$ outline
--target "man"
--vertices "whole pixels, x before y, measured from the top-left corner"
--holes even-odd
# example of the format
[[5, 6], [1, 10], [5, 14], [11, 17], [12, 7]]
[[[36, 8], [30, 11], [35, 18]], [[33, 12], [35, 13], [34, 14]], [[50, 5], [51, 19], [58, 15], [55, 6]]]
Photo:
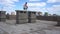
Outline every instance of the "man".
[[27, 10], [28, 6], [27, 5], [27, 1], [24, 5], [23, 9], [26, 10]]

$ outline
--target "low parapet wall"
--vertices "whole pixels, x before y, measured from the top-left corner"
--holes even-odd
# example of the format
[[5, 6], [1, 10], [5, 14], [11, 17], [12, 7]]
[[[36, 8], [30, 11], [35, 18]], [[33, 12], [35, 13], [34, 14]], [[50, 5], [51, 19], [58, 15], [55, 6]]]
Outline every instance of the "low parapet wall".
[[12, 20], [16, 20], [16, 15], [9, 15], [9, 19]]
[[44, 20], [53, 21], [57, 21], [57, 16], [37, 16], [37, 19], [40, 20]]
[[16, 20], [16, 15], [11, 15], [7, 16], [6, 14], [6, 19], [11, 20]]

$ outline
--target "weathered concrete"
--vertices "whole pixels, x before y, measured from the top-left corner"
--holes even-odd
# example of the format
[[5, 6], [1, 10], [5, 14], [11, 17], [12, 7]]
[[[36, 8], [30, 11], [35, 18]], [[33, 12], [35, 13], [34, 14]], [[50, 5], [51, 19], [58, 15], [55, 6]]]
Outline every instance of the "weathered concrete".
[[35, 23], [36, 21], [36, 12], [32, 11], [28, 11], [28, 23]]
[[6, 13], [5, 15], [6, 11], [0, 11], [0, 22], [5, 22], [6, 20]]
[[16, 10], [16, 23], [20, 24], [19, 23], [21, 24], [22, 23], [35, 23], [36, 21], [36, 12], [23, 10]]
[[27, 12], [25, 11], [20, 10], [16, 10], [16, 23], [18, 24], [27, 23], [29, 21], [26, 21], [28, 18]]
[[57, 16], [57, 26], [60, 26], [60, 16]]
[[9, 34], [9, 33], [0, 28], [0, 34]]
[[[36, 23], [33, 23], [21, 24], [12, 25], [1, 22], [0, 23], [0, 28], [9, 33], [10, 34], [60, 34], [60, 27], [53, 26], [57, 24], [57, 22], [51, 21], [46, 21], [40, 20], [36, 20]], [[12, 22], [12, 23], [16, 20], [13, 21], [9, 20], [8, 22]]]

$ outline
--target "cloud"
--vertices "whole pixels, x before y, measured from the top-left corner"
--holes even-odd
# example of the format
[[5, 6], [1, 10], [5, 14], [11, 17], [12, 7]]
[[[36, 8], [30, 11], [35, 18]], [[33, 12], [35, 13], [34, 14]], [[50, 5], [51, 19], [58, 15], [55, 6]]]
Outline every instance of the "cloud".
[[31, 1], [41, 1], [39, 0], [28, 0]]
[[52, 13], [60, 15], [60, 5], [54, 5], [51, 7], [46, 9], [50, 12], [48, 13], [54, 14]]
[[9, 11], [13, 10], [15, 6], [15, 2], [19, 2], [19, 0], [0, 0], [0, 4], [3, 8], [3, 10]]
[[53, 3], [60, 2], [60, 0], [48, 0], [47, 3]]
[[29, 8], [28, 9], [28, 10], [33, 11], [39, 12], [43, 12], [43, 13], [48, 11], [44, 8], [36, 7], [31, 7]]
[[14, 3], [19, 1], [17, 0], [0, 0], [0, 4], [4, 5], [8, 4], [6, 5], [10, 4], [14, 4]]
[[38, 6], [42, 7], [46, 6], [46, 3], [45, 2], [42, 2], [38, 3], [28, 3], [28, 6]]
[[44, 15], [44, 12], [48, 12], [50, 14], [55, 14], [60, 15], [60, 5], [53, 5], [52, 7], [46, 8], [34, 7], [29, 7], [28, 10], [35, 11], [39, 12], [39, 11], [43, 12]]
[[34, 7], [30, 7], [32, 8], [27, 9], [31, 11], [42, 12], [43, 16], [45, 12], [49, 12], [46, 10], [46, 8]]
[[52, 7], [48, 8], [49, 10], [54, 11], [60, 11], [60, 5], [53, 5]]
[[40, 9], [41, 8], [35, 8], [37, 7], [33, 8], [35, 7], [31, 8], [29, 8], [29, 10], [34, 11], [38, 11], [39, 13]]

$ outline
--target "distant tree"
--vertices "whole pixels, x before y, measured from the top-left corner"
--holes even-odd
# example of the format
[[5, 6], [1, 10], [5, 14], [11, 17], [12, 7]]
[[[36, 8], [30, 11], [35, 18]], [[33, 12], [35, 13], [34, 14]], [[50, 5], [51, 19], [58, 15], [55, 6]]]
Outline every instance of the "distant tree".
[[48, 12], [45, 12], [44, 16], [48, 16]]

